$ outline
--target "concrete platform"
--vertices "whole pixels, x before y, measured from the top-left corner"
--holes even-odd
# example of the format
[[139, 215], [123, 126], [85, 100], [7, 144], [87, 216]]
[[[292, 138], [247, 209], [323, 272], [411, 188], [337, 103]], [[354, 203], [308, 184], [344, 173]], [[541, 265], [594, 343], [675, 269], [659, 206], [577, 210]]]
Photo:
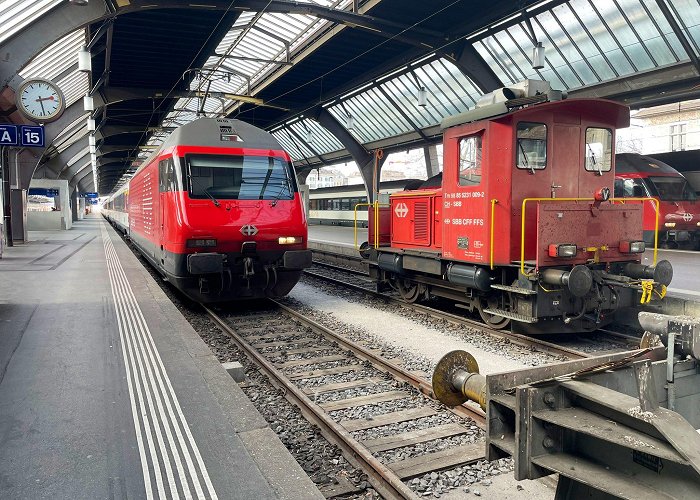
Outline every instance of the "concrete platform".
[[76, 223], [71, 230], [30, 233], [30, 243], [7, 249], [0, 262], [0, 498], [190, 498], [290, 499], [323, 497], [230, 376], [130, 250], [100, 216], [95, 216]]

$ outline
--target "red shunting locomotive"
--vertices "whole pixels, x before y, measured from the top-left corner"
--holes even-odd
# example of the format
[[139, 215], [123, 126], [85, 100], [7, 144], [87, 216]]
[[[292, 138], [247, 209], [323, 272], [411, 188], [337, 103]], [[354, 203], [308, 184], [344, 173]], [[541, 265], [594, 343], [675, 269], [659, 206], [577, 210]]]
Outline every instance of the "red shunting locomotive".
[[616, 200], [610, 197], [615, 179], [613, 149], [616, 129], [629, 125], [629, 108], [611, 101], [595, 99], [567, 99], [564, 93], [552, 90], [547, 82], [529, 80], [485, 96], [474, 109], [443, 121], [444, 169], [438, 178], [429, 179], [422, 188], [391, 194], [389, 206], [380, 207], [381, 217], [370, 212], [369, 242], [379, 242], [362, 251], [369, 260], [370, 272], [382, 290], [393, 286], [409, 302], [435, 296], [447, 297], [478, 313], [492, 328], [511, 326], [526, 333], [591, 331], [611, 321], [615, 311], [663, 296], [672, 276], [671, 264], [664, 260], [648, 267], [640, 263], [645, 248], [642, 236], [642, 201]]
[[290, 157], [271, 134], [239, 120], [202, 118], [177, 128], [126, 185], [109, 199], [104, 210], [106, 218], [126, 233], [146, 258], [177, 288], [199, 302], [210, 302], [286, 295], [298, 281], [304, 268], [311, 266], [311, 253], [307, 248], [307, 224]]

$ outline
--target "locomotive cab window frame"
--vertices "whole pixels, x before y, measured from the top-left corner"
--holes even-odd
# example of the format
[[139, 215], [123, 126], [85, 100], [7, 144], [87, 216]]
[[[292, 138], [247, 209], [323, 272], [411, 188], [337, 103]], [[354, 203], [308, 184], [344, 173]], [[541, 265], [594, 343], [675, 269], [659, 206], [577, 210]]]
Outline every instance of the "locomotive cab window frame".
[[175, 169], [175, 165], [172, 157], [170, 157], [159, 161], [158, 165], [159, 173], [159, 192], [173, 192], [178, 191], [177, 184], [177, 179]]
[[459, 138], [458, 145], [458, 185], [461, 187], [471, 187], [480, 186], [482, 179], [483, 141], [483, 133], [478, 133]]
[[604, 172], [609, 172], [612, 168], [612, 157], [613, 153], [612, 140], [612, 130], [608, 128], [598, 127], [588, 127], [585, 134], [584, 155], [585, 158], [584, 165], [585, 170], [602, 176]]
[[538, 122], [528, 122], [524, 121], [518, 123], [516, 127], [516, 168], [523, 170], [527, 170], [534, 174], [536, 170], [544, 170], [547, 165], [547, 124]]

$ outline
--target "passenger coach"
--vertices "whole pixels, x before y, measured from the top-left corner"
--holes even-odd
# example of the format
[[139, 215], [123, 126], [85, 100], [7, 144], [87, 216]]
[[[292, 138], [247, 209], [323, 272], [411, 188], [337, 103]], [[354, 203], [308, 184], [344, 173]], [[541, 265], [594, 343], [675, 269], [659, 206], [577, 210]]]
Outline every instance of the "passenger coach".
[[311, 253], [307, 248], [307, 225], [290, 158], [271, 134], [239, 120], [203, 118], [177, 128], [136, 173], [127, 186], [110, 197], [104, 211], [105, 217], [127, 234], [143, 255], [175, 286], [194, 299], [203, 302], [286, 295], [297, 282], [303, 269], [311, 264]]

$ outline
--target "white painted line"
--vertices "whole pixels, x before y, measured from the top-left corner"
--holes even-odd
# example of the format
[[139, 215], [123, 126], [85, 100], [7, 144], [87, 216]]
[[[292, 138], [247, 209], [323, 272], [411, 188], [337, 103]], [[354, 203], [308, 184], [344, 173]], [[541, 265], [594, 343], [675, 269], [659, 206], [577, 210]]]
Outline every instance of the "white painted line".
[[148, 326], [104, 225], [101, 228], [125, 365], [132, 412], [141, 462], [147, 498], [155, 498], [150, 475], [155, 477], [155, 486], [158, 498], [205, 498], [218, 499], [207, 470], [156, 347]]

